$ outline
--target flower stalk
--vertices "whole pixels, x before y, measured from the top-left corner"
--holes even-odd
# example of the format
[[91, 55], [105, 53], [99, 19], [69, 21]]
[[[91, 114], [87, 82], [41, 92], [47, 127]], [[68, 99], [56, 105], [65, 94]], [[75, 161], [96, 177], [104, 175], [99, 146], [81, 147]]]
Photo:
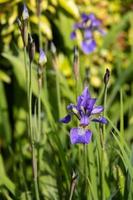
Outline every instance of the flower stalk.
[[58, 110], [58, 115], [60, 119], [61, 116], [61, 102], [60, 87], [60, 76], [58, 68], [58, 60], [56, 50], [56, 48], [53, 42], [51, 42], [51, 50], [53, 58], [52, 60], [54, 69], [55, 70], [56, 80], [56, 88], [57, 96]]

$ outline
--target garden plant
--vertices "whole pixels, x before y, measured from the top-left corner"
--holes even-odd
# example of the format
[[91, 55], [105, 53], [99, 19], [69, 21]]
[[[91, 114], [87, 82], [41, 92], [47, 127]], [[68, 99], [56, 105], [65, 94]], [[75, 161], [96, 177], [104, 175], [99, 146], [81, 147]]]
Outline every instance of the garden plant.
[[122, 200], [133, 200], [133, 11], [133, 4], [132, 0], [38, 0], [0, 0], [0, 200]]

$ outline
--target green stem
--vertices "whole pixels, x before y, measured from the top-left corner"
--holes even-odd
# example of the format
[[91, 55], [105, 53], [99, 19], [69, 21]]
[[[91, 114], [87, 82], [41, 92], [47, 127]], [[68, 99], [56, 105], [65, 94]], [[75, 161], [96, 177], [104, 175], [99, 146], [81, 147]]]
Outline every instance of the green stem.
[[[103, 132], [101, 129], [100, 133], [101, 131], [100, 135], [101, 133], [100, 137], [101, 135], [101, 185], [102, 189], [101, 187], [102, 195], [101, 193], [102, 197], [102, 200], [105, 200], [105, 183], [104, 185], [105, 181], [105, 175], [104, 162], [104, 158], [105, 144], [106, 128], [104, 124], [103, 126]], [[107, 98], [107, 84], [105, 84], [104, 93], [104, 110], [103, 115], [105, 118], [106, 114]]]
[[122, 139], [124, 136], [124, 120], [123, 107], [123, 96], [122, 89], [121, 87], [120, 94], [120, 131]]
[[36, 154], [36, 150], [34, 145], [34, 141], [32, 141], [32, 147], [31, 145], [32, 149], [32, 165], [33, 173], [34, 187], [36, 200], [40, 200], [39, 195], [38, 183], [37, 178], [37, 167]]
[[[104, 94], [104, 108], [103, 115], [105, 118], [106, 114], [107, 100], [107, 85], [105, 83]], [[107, 126], [103, 125], [103, 141], [104, 143], [104, 138], [106, 134], [106, 127]], [[104, 144], [103, 143], [103, 145], [104, 145]]]
[[105, 200], [105, 191], [104, 187], [105, 189], [104, 180], [105, 176], [104, 165], [104, 149], [102, 146], [101, 151], [101, 180], [102, 184], [101, 182], [102, 190], [102, 195], [101, 193], [102, 197], [102, 198], [100, 199]]
[[59, 73], [57, 68], [56, 71], [56, 87], [57, 95], [58, 109], [58, 115], [60, 120], [61, 116], [61, 99], [60, 91], [60, 87], [59, 83], [60, 85], [59, 77]]
[[38, 136], [38, 141], [40, 141], [41, 133], [41, 90], [39, 87], [38, 96], [38, 132], [39, 138]]
[[69, 200], [72, 200], [73, 195], [74, 191], [75, 190], [71, 189], [70, 196], [69, 195]]
[[32, 139], [33, 136], [32, 131], [32, 66], [30, 61], [29, 72], [29, 86], [28, 90], [29, 94], [28, 97], [29, 95], [29, 124], [30, 138]]
[[31, 144], [32, 158], [32, 166], [33, 172], [34, 188], [35, 192], [36, 200], [39, 200], [39, 192], [37, 180], [37, 166], [36, 153], [36, 149], [34, 143], [33, 131], [32, 128], [33, 128], [32, 123], [32, 65], [30, 61], [29, 72], [29, 85], [28, 89], [29, 95], [29, 102], [28, 100], [29, 104], [29, 124], [30, 140]]
[[[38, 145], [40, 143], [41, 133], [42, 133], [41, 126], [41, 88], [39, 88], [38, 95], [38, 134], [37, 132], [38, 138]], [[37, 155], [38, 169], [38, 173], [40, 173], [40, 146], [38, 146], [37, 151]]]
[[87, 180], [88, 176], [87, 169], [87, 147], [85, 143], [84, 145], [84, 183], [85, 191], [84, 189], [85, 193], [86, 195], [87, 193]]
[[24, 60], [25, 70], [26, 84], [27, 100], [27, 104], [28, 102], [29, 95], [28, 97], [29, 93], [28, 90], [29, 92], [28, 85], [29, 79], [29, 75], [27, 74], [29, 74], [28, 70], [29, 72], [27, 64], [27, 57], [26, 53], [27, 55], [26, 51], [26, 47], [24, 45]]

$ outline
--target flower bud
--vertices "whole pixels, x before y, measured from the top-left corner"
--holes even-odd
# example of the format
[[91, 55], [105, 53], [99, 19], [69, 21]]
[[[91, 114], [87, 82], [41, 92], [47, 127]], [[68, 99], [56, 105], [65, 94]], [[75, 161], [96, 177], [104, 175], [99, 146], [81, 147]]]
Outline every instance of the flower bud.
[[53, 42], [51, 41], [50, 47], [52, 54], [54, 54], [55, 56], [56, 52], [56, 48]]
[[47, 61], [47, 59], [46, 55], [42, 49], [40, 49], [39, 59], [39, 63], [38, 61], [39, 65], [43, 66]]
[[25, 48], [26, 47], [28, 43], [28, 30], [27, 21], [24, 21], [23, 24], [22, 33], [22, 37]]
[[107, 85], [110, 77], [110, 72], [108, 68], [107, 67], [106, 72], [104, 76], [104, 81], [105, 85]]
[[24, 5], [23, 7], [22, 18], [24, 21], [28, 19], [29, 17], [28, 9], [27, 8], [25, 4]]

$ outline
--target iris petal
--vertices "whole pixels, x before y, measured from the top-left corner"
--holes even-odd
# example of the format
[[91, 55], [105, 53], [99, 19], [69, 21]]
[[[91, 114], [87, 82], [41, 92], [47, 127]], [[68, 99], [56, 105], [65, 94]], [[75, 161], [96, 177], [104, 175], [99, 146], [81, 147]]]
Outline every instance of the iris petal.
[[85, 87], [85, 88], [82, 93], [82, 96], [85, 98], [91, 98], [91, 96], [89, 92], [88, 87]]
[[91, 141], [92, 133], [90, 130], [86, 130], [82, 128], [72, 128], [70, 132], [70, 138], [71, 144], [75, 144], [80, 143], [87, 144]]
[[83, 126], [87, 126], [89, 123], [89, 117], [87, 115], [83, 115], [80, 120], [80, 125]]
[[72, 32], [71, 33], [70, 37], [72, 40], [76, 38], [76, 32], [74, 31]]
[[61, 119], [59, 121], [63, 123], [69, 123], [71, 120], [71, 115], [69, 113], [68, 115]]
[[87, 13], [82, 13], [81, 17], [84, 22], [85, 22], [89, 19], [89, 15], [85, 14]]
[[93, 109], [94, 103], [95, 105], [96, 99], [95, 98], [91, 98], [87, 100], [87, 103], [86, 108], [89, 114], [90, 114]]
[[107, 119], [103, 117], [98, 117], [100, 118], [96, 118], [92, 119], [92, 121], [104, 124], [107, 124]]
[[92, 114], [96, 114], [100, 113], [104, 110], [103, 107], [104, 106], [97, 106], [95, 107], [94, 107], [91, 113]]
[[82, 49], [85, 54], [88, 54], [94, 51], [96, 47], [96, 44], [94, 40], [84, 40], [81, 45]]
[[84, 39], [91, 39], [92, 37], [92, 31], [89, 29], [85, 29], [84, 34]]

